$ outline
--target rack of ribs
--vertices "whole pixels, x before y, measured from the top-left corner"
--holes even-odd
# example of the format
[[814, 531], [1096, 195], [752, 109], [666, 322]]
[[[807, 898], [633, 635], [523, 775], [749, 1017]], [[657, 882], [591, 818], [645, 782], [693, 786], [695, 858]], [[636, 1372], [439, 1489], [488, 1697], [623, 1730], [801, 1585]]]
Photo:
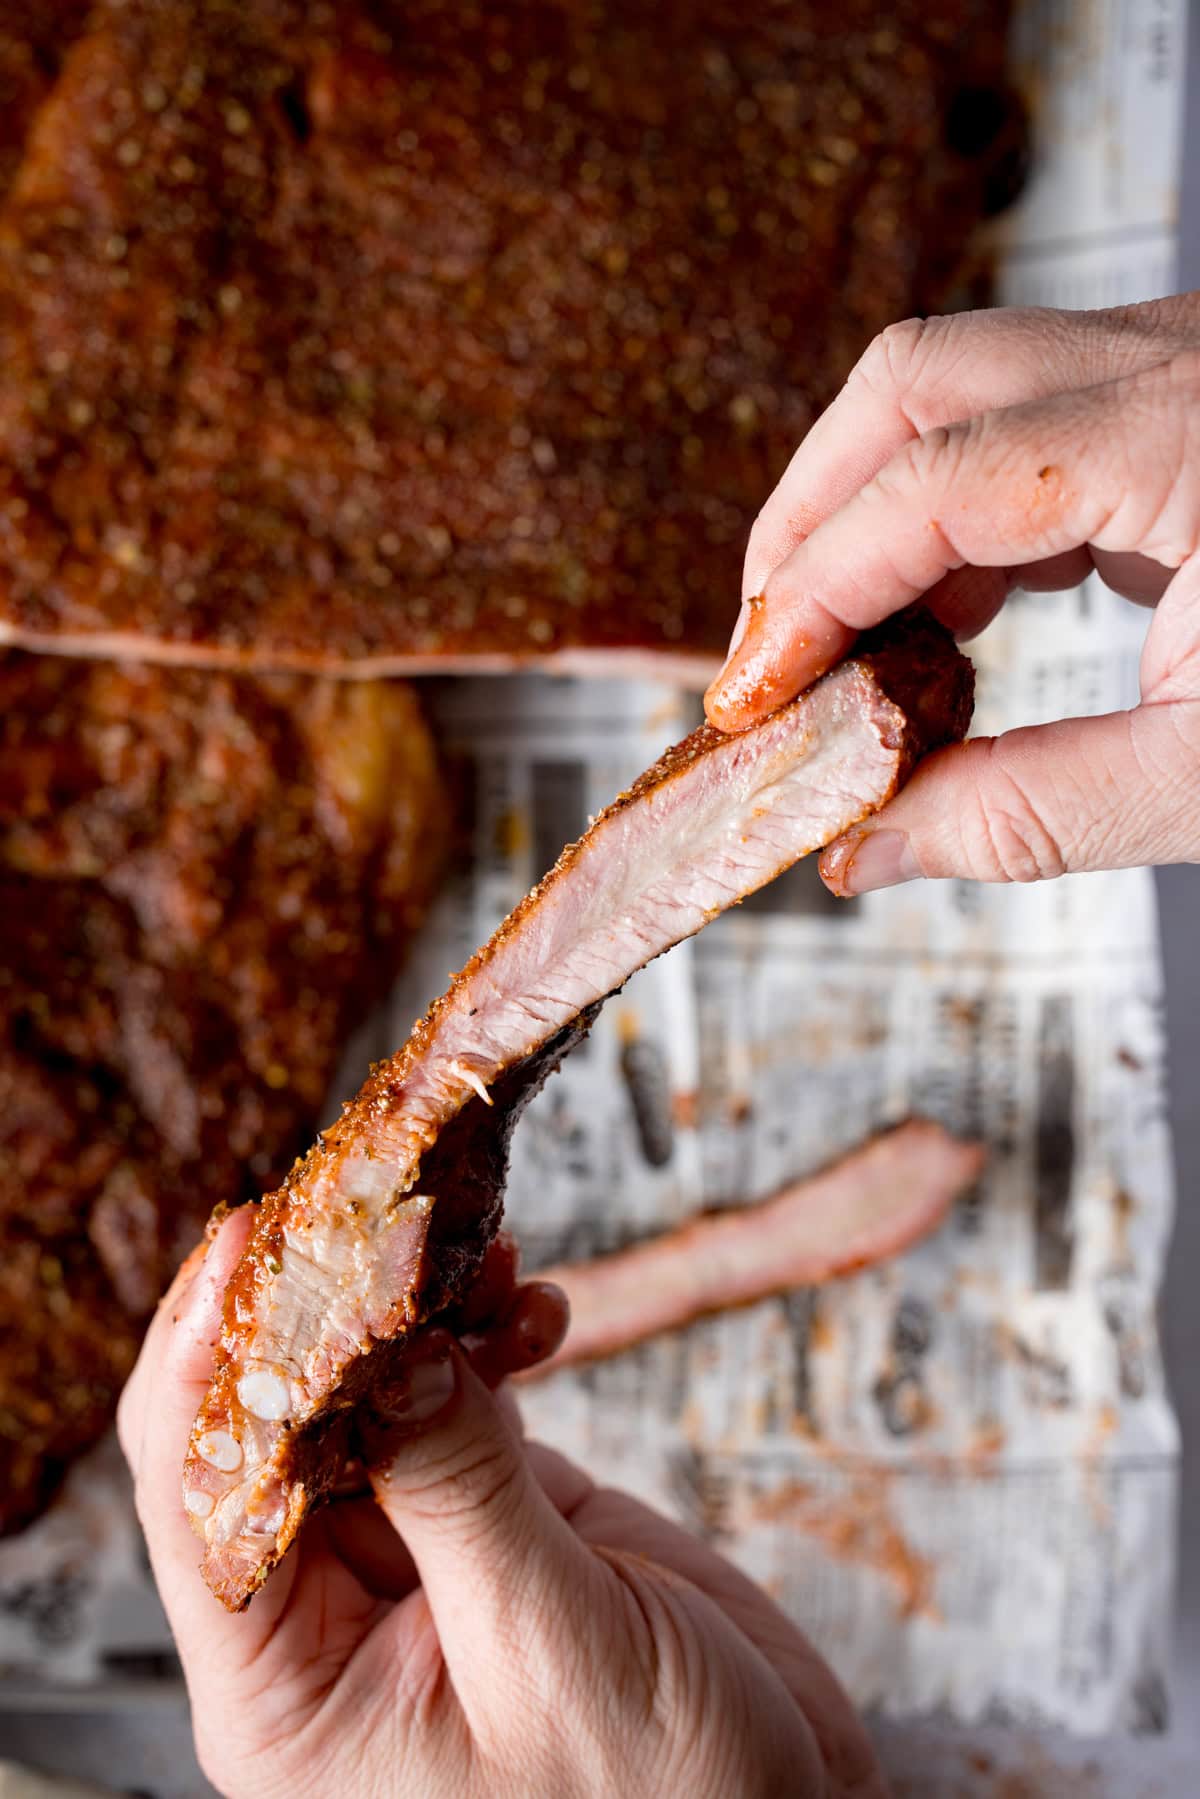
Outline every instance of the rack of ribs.
[[376, 1068], [356, 1098], [260, 1208], [252, 1235], [227, 1288], [212, 1380], [197, 1417], [184, 1469], [184, 1504], [204, 1544], [204, 1578], [230, 1610], [242, 1608], [291, 1544], [307, 1511], [329, 1490], [344, 1457], [354, 1408], [403, 1353], [407, 1333], [462, 1298], [500, 1224], [509, 1138], [523, 1107], [590, 1025], [600, 1007], [636, 970], [886, 803], [925, 752], [964, 736], [972, 709], [973, 671], [941, 626], [916, 613], [862, 638], [855, 655], [763, 722], [741, 735], [725, 736], [706, 725], [672, 748], [592, 823], [450, 984], [396, 1056]]
[[240, 1204], [280, 1178], [315, 1129], [345, 1036], [393, 972], [419, 923], [441, 865], [447, 796], [432, 740], [413, 691], [403, 684], [239, 675], [0, 652], [0, 1535], [31, 1520], [52, 1495], [65, 1468], [104, 1432], [153, 1305], [214, 1206]]
[[452, 0], [254, 0], [23, 0], [0, 32], [0, 254], [0, 640], [53, 651], [365, 674], [645, 659], [705, 678], [725, 641], [747, 528], [786, 459], [876, 331], [962, 291], [974, 229], [990, 206], [1010, 112], [1002, 88], [1006, 7], [991, 0], [805, 0], [759, 8], [708, 0], [663, 10], [635, 0], [502, 0], [471, 10]]

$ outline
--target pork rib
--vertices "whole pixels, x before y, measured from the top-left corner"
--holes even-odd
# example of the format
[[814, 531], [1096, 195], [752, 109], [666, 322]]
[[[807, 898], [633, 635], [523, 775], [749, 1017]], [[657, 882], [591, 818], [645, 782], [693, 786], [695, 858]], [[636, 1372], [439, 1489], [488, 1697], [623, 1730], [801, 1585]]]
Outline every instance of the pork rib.
[[509, 1137], [520, 1111], [592, 1021], [600, 1005], [640, 967], [886, 802], [926, 750], [964, 735], [971, 711], [973, 672], [944, 629], [916, 614], [863, 639], [855, 656], [751, 731], [730, 738], [704, 726], [668, 752], [593, 823], [459, 974], [395, 1057], [377, 1066], [355, 1100], [261, 1207], [252, 1236], [229, 1284], [211, 1384], [198, 1415], [184, 1470], [184, 1503], [205, 1544], [204, 1577], [228, 1608], [241, 1609], [287, 1549], [307, 1511], [336, 1478], [353, 1408], [403, 1348], [406, 1333], [462, 1296], [500, 1222]]
[[703, 1316], [752, 1303], [803, 1286], [824, 1283], [903, 1251], [937, 1228], [957, 1197], [979, 1177], [986, 1156], [981, 1144], [961, 1141], [931, 1120], [913, 1118], [873, 1138], [821, 1172], [796, 1182], [760, 1204], [701, 1214], [680, 1227], [613, 1254], [537, 1270], [537, 1277], [563, 1287], [570, 1302], [570, 1331], [559, 1351], [523, 1378], [536, 1380], [560, 1368], [616, 1354], [661, 1333], [677, 1330]]
[[975, 228], [996, 198], [1007, 5], [994, 0], [800, 0], [760, 8], [703, 0], [661, 11], [638, 0], [336, 0], [6, 0], [0, 17], [0, 243], [0, 642], [109, 658], [135, 656], [239, 668], [378, 674], [442, 667], [655, 660], [709, 669], [728, 632], [723, 599], [740, 577], [744, 538], [768, 485], [874, 334], [904, 315], [939, 309], [973, 272]]
[[155, 1301], [215, 1205], [237, 1205], [276, 1183], [317, 1126], [341, 1045], [411, 942], [440, 871], [447, 790], [415, 693], [403, 684], [223, 675], [133, 663], [114, 665], [0, 651], [0, 1536], [31, 1521], [49, 1500], [67, 1467], [105, 1431]]

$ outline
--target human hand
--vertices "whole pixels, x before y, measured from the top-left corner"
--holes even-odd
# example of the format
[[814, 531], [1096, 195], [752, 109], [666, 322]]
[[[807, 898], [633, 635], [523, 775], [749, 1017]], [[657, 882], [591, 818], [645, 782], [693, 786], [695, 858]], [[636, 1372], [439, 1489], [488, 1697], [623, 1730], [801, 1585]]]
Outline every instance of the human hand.
[[992, 619], [1013, 587], [1044, 591], [1071, 587], [1093, 568], [1120, 594], [1157, 608], [1141, 656], [1141, 705], [1129, 712], [1023, 729], [950, 747], [929, 758], [889, 807], [824, 852], [821, 873], [836, 893], [854, 894], [924, 875], [1025, 882], [1073, 871], [1200, 859], [1200, 293], [1097, 313], [999, 310], [894, 325], [871, 345], [840, 395], [804, 440], [751, 532], [732, 656], [706, 696], [709, 719], [723, 729], [742, 729], [805, 687], [848, 649], [857, 633], [919, 598], [960, 637], [974, 635]]
[[885, 1789], [851, 1706], [816, 1653], [762, 1592], [713, 1552], [630, 1497], [595, 1488], [582, 1472], [548, 1449], [524, 1446], [512, 1400], [492, 1397], [477, 1368], [491, 1381], [552, 1352], [566, 1323], [561, 1295], [537, 1284], [513, 1290], [500, 1325], [469, 1327], [464, 1349], [442, 1329], [418, 1337], [405, 1380], [359, 1429], [372, 1464], [373, 1497], [339, 1496], [309, 1521], [296, 1548], [243, 1616], [228, 1616], [200, 1581], [196, 1541], [182, 1508], [180, 1470], [195, 1408], [208, 1380], [223, 1288], [241, 1248], [250, 1219], [234, 1213], [202, 1260], [192, 1257], [161, 1306], [123, 1399], [118, 1422], [155, 1573], [187, 1677], [199, 1757], [213, 1784], [233, 1799], [412, 1792], [422, 1799], [559, 1795], [804, 1795], [882, 1799]]

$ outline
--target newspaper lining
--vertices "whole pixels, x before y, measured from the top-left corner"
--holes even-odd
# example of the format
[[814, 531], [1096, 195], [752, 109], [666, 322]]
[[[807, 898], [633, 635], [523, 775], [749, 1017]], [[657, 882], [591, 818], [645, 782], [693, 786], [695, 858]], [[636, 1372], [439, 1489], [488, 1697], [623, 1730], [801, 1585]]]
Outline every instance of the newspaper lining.
[[[1151, 876], [1136, 870], [1014, 890], [928, 883], [838, 905], [807, 865], [637, 975], [532, 1107], [515, 1137], [508, 1215], [529, 1265], [604, 1251], [712, 1205], [759, 1199], [912, 1110], [989, 1142], [986, 1177], [938, 1235], [902, 1258], [849, 1280], [727, 1315], [528, 1390], [529, 1430], [699, 1530], [767, 1586], [831, 1658], [857, 1701], [893, 1710], [1043, 1720], [1091, 1731], [1161, 1725], [1173, 1582], [1176, 1431], [1163, 1383], [1154, 1310], [1173, 1203], [1164, 1098], [1162, 989]], [[1016, 49], [1040, 75], [1036, 177], [1005, 233], [1000, 298], [1068, 305], [1111, 304], [1171, 289], [1182, 82], [1184, 0], [1078, 9], [1067, 31], [1054, 5], [1025, 8]], [[696, 700], [660, 685], [529, 678], [437, 684], [432, 693], [445, 741], [475, 768], [474, 861], [451, 882], [393, 999], [363, 1034], [338, 1086], [404, 1038], [412, 1020], [591, 815], [696, 719]], [[52, 1684], [120, 1676], [170, 1649], [111, 1444], [75, 1472], [63, 1500], [34, 1529], [0, 1547], [0, 1668]], [[1017, 599], [978, 645], [978, 731], [1133, 704], [1144, 617], [1092, 585], [1068, 595]]]

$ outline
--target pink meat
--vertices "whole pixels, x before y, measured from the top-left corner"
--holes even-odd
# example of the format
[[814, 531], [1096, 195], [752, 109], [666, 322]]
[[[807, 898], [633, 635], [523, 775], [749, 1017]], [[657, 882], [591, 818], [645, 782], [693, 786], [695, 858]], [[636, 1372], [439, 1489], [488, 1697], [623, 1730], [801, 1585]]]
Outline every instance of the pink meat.
[[84, 659], [149, 661], [174, 666], [221, 669], [252, 673], [287, 672], [330, 675], [350, 680], [371, 680], [395, 677], [506, 674], [534, 668], [541, 672], [588, 677], [641, 678], [674, 682], [684, 689], [702, 691], [718, 671], [719, 658], [699, 649], [663, 647], [611, 647], [576, 644], [548, 650], [522, 651], [495, 649], [380, 652], [353, 654], [340, 647], [324, 653], [265, 649], [259, 644], [233, 648], [215, 641], [181, 642], [149, 636], [143, 631], [39, 631], [0, 618], [0, 649], [8, 647]]
[[705, 726], [671, 750], [598, 818], [459, 974], [395, 1057], [378, 1067], [342, 1116], [260, 1208], [252, 1237], [229, 1285], [211, 1386], [199, 1412], [184, 1472], [184, 1502], [205, 1545], [204, 1576], [225, 1604], [239, 1610], [283, 1554], [307, 1512], [337, 1477], [352, 1411], [419, 1323], [461, 1298], [500, 1222], [509, 1135], [527, 1100], [588, 1027], [599, 1005], [641, 966], [888, 801], [926, 750], [964, 735], [971, 709], [972, 670], [943, 629], [919, 616], [894, 622], [805, 694], [747, 733], [729, 738]]
[[867, 1142], [822, 1172], [791, 1185], [761, 1204], [701, 1215], [679, 1228], [612, 1255], [537, 1270], [537, 1278], [556, 1282], [570, 1299], [571, 1326], [561, 1350], [525, 1378], [536, 1379], [561, 1367], [613, 1355], [661, 1333], [677, 1330], [701, 1317], [846, 1275], [903, 1251], [940, 1225], [954, 1201], [979, 1177], [986, 1156], [981, 1144], [959, 1141], [931, 1120], [913, 1119]]

